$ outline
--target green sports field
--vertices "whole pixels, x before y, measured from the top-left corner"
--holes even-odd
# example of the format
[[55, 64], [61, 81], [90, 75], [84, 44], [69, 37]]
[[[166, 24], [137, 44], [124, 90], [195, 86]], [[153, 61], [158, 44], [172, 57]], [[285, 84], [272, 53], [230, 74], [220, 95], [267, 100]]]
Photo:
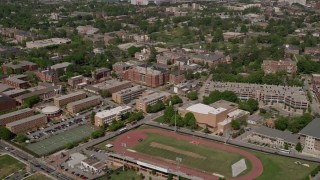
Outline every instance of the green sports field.
[[1, 155], [0, 158], [0, 179], [2, 179], [13, 173], [18, 171], [24, 168], [25, 168], [26, 165], [18, 160], [9, 155]]
[[[177, 157], [182, 158], [182, 165], [195, 169], [212, 173], [217, 173], [223, 175], [227, 177], [231, 177], [232, 175], [231, 165], [243, 158], [246, 159], [246, 163], [248, 167], [246, 171], [242, 173], [243, 175], [251, 170], [251, 163], [245, 158], [241, 155], [228, 152], [217, 149], [212, 148], [204, 145], [196, 145], [191, 143], [187, 141], [172, 138], [155, 133], [148, 133], [148, 137], [144, 139], [137, 145], [131, 148], [140, 153], [148, 155], [158, 159], [175, 162]], [[164, 147], [159, 147], [160, 146], [166, 146]]]
[[84, 139], [88, 137], [90, 137], [91, 134], [94, 130], [94, 128], [90, 126], [84, 125], [64, 132], [50, 137], [41, 141], [26, 146], [27, 149], [41, 156], [50, 154], [56, 151], [64, 148], [66, 144], [73, 142], [79, 142]]

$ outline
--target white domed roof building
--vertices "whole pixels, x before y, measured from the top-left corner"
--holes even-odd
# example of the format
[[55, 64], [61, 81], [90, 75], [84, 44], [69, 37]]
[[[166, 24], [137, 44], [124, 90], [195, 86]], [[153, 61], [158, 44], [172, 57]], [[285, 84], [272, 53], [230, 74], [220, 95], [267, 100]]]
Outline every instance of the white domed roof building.
[[44, 107], [41, 111], [44, 115], [45, 114], [48, 118], [57, 117], [61, 115], [61, 109], [55, 106], [48, 106]]

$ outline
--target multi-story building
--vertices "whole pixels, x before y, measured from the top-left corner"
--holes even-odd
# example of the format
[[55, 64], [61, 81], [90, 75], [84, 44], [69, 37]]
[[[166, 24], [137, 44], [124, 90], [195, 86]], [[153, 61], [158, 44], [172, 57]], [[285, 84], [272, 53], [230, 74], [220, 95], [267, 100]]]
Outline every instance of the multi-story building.
[[67, 105], [67, 110], [71, 113], [76, 113], [81, 112], [81, 111], [92, 107], [100, 104], [101, 102], [101, 97], [99, 96], [92, 96], [78, 101], [72, 102], [68, 104]]
[[234, 119], [241, 118], [239, 117], [247, 116], [251, 113], [238, 109], [238, 105], [234, 103], [222, 100], [218, 101], [213, 104], [209, 105], [201, 104], [202, 103], [194, 104], [187, 104], [184, 106], [179, 108], [179, 113], [181, 116], [185, 116], [185, 114], [189, 112], [193, 113], [199, 126], [205, 128], [207, 127], [212, 130], [222, 132], [226, 130], [231, 128], [231, 121]]
[[164, 85], [169, 81], [169, 72], [166, 70], [161, 68], [155, 67], [149, 67], [145, 66], [144, 68], [141, 64], [141, 66], [136, 66], [131, 68], [125, 72], [124, 79], [132, 81], [132, 82], [148, 86], [153, 87], [158, 87]]
[[135, 86], [130, 88], [124, 89], [122, 90], [112, 94], [112, 100], [119, 104], [128, 103], [132, 100], [133, 100], [140, 96], [147, 88], [140, 86]]
[[43, 114], [38, 114], [33, 116], [32, 116], [16, 121], [6, 124], [6, 128], [7, 128], [12, 132], [16, 134], [24, 133], [25, 132], [32, 129], [41, 127], [47, 124], [47, 117]]
[[136, 65], [138, 65], [141, 63], [137, 61], [128, 61], [126, 62], [118, 62], [114, 64], [112, 68], [113, 70], [117, 75], [119, 79], [123, 79], [124, 74], [127, 70]]
[[20, 110], [5, 114], [0, 116], [0, 125], [4, 126], [8, 123], [16, 121], [33, 115], [33, 113], [32, 109], [28, 108]]
[[295, 74], [297, 71], [297, 64], [296, 62], [291, 60], [292, 59], [286, 59], [284, 60], [276, 61], [268, 60], [264, 60], [261, 66], [262, 70], [267, 74], [274, 74], [281, 71], [285, 72], [289, 74]]
[[34, 63], [27, 61], [19, 61], [17, 62], [12, 62], [7, 64], [3, 64], [2, 67], [2, 69], [5, 74], [16, 73], [20, 73], [26, 71], [34, 71], [38, 69], [38, 65]]
[[288, 2], [290, 5], [294, 3], [297, 3], [305, 6], [306, 4], [306, 0], [279, 0], [279, 2]]
[[184, 82], [186, 80], [185, 75], [185, 71], [181, 71], [180, 68], [180, 66], [178, 70], [179, 71], [170, 72], [169, 78], [169, 82], [174, 84], [178, 84]]
[[26, 89], [13, 89], [8, 91], [2, 92], [3, 95], [13, 98], [17, 97], [28, 92]]
[[59, 81], [58, 74], [54, 71], [56, 70], [49, 69], [47, 70], [37, 71], [36, 74], [37, 77], [44, 82], [46, 82], [55, 83]]
[[122, 81], [115, 80], [111, 80], [107, 81], [104, 81], [104, 82], [89, 86], [88, 86], [83, 89], [91, 93], [98, 94], [102, 91], [106, 91], [111, 93], [115, 93], [123, 89], [132, 87], [132, 85], [130, 81]]
[[51, 69], [55, 71], [57, 75], [60, 75], [64, 73], [65, 71], [66, 73], [67, 67], [72, 63], [66, 62], [62, 62], [64, 63], [59, 63], [51, 66]]
[[102, 78], [109, 77], [110, 77], [111, 70], [107, 68], [102, 68], [95, 70], [92, 75], [93, 76], [92, 78], [96, 80], [98, 80]]
[[54, 86], [42, 87], [42, 86], [37, 89], [31, 92], [23, 94], [19, 96], [15, 97], [15, 100], [21, 104], [23, 104], [26, 99], [33, 96], [39, 96], [41, 100], [47, 100], [52, 98], [61, 91], [60, 87], [58, 86]]
[[79, 84], [83, 82], [84, 77], [81, 75], [77, 75], [79, 76], [70, 77], [72, 78], [68, 79], [68, 84], [72, 87], [74, 87]]
[[121, 120], [122, 115], [126, 114], [127, 113], [132, 111], [132, 108], [129, 106], [120, 106], [109, 110], [105, 110], [97, 113], [95, 116], [95, 126], [103, 126], [105, 124], [109, 124], [113, 121], [116, 121]]
[[86, 93], [82, 91], [79, 91], [72, 93], [65, 95], [64, 95], [57, 97], [54, 98], [54, 105], [58, 106], [59, 107], [63, 106], [71, 102], [77, 101], [82, 99], [86, 98]]
[[225, 62], [226, 63], [230, 63], [232, 60], [230, 56], [226, 56], [222, 54], [212, 54], [206, 53], [208, 54], [197, 54], [192, 56], [190, 60], [194, 63], [201, 63], [206, 64], [211, 67], [217, 65], [219, 63]]
[[3, 80], [3, 83], [11, 86], [17, 88], [27, 88], [29, 86], [27, 81], [25, 80], [27, 80], [27, 76], [25, 75], [13, 75], [15, 76], [10, 76], [7, 78]]
[[30, 49], [33, 48], [41, 48], [50, 46], [54, 46], [64, 44], [70, 43], [71, 41], [71, 39], [65, 38], [53, 38], [49, 39], [46, 39], [42, 40], [32, 41], [26, 42], [26, 47]]
[[320, 74], [312, 74], [312, 83], [313, 91], [315, 95], [319, 102], [320, 100]]
[[163, 101], [167, 100], [170, 96], [170, 94], [168, 93], [163, 92], [159, 93], [150, 90], [145, 92], [144, 92], [140, 98], [136, 100], [136, 109], [139, 110], [143, 111], [143, 112], [147, 113], [148, 106], [151, 106], [155, 104], [159, 101]]
[[320, 119], [318, 118], [317, 118], [312, 121], [298, 133], [300, 138], [300, 142], [303, 147], [303, 152], [309, 154], [314, 155], [318, 157], [320, 154], [320, 133], [319, 129], [320, 125]]
[[247, 100], [251, 98], [268, 103], [278, 103], [283, 104], [285, 109], [290, 109], [290, 107], [296, 110], [299, 109], [307, 109], [309, 104], [306, 94], [301, 87], [292, 87], [276, 85], [249, 84], [245, 83], [218, 82], [211, 82], [209, 86], [206, 87], [205, 91], [208, 93], [215, 90], [222, 91], [232, 91], [237, 94], [238, 98], [242, 100]]
[[16, 102], [13, 98], [6, 96], [4, 96], [0, 95], [0, 112], [4, 112], [9, 111], [16, 107]]
[[309, 55], [313, 55], [320, 54], [320, 47], [306, 47], [304, 53]]

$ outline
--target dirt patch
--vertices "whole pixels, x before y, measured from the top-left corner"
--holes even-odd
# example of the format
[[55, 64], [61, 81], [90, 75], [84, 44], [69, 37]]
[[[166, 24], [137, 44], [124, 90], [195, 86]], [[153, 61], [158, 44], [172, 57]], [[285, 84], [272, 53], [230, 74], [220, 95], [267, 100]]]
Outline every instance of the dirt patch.
[[187, 151], [186, 151], [179, 149], [173, 147], [158, 143], [154, 142], [153, 142], [149, 145], [152, 147], [161, 149], [169, 151], [180, 154], [195, 158], [204, 159], [206, 159], [206, 157], [199, 155], [199, 154]]

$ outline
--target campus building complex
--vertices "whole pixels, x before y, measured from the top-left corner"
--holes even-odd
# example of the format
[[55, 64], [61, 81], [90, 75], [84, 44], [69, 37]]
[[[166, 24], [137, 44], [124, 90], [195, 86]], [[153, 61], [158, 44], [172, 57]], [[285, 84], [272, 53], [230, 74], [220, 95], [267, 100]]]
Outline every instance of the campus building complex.
[[132, 81], [132, 82], [151, 87], [158, 87], [163, 85], [169, 81], [169, 72], [166, 70], [161, 68], [151, 67], [143, 67], [142, 65], [140, 66], [136, 66], [129, 69], [125, 72], [124, 79]]
[[125, 103], [129, 103], [130, 101], [135, 99], [139, 97], [147, 88], [140, 86], [135, 86], [130, 88], [124, 89], [122, 90], [112, 94], [112, 100], [119, 104]]
[[256, 99], [260, 101], [275, 103], [279, 103], [284, 104], [284, 108], [303, 109], [307, 109], [309, 103], [306, 94], [301, 87], [292, 87], [276, 85], [251, 84], [243, 83], [219, 82], [211, 82], [210, 86], [206, 87], [206, 92], [217, 90], [220, 91], [232, 91], [237, 94], [238, 98], [242, 100], [247, 100], [251, 98]]
[[45, 47], [58, 45], [70, 43], [71, 41], [70, 39], [64, 38], [53, 38], [49, 39], [33, 41], [26, 42], [26, 47], [30, 49], [33, 48], [41, 48]]
[[12, 73], [20, 73], [26, 71], [34, 71], [38, 69], [38, 65], [34, 63], [27, 61], [19, 61], [17, 62], [12, 62], [7, 64], [3, 64], [2, 67], [2, 69], [5, 74]]
[[5, 114], [0, 116], [0, 125], [3, 126], [4, 126], [9, 123], [25, 118], [33, 115], [33, 113], [32, 109], [28, 108], [20, 110]]
[[139, 110], [143, 111], [143, 112], [147, 113], [148, 106], [151, 106], [155, 104], [159, 101], [163, 101], [167, 100], [170, 96], [170, 94], [168, 93], [163, 92], [159, 93], [155, 92], [150, 90], [151, 91], [148, 91], [144, 92], [140, 98], [136, 100], [136, 109]]
[[102, 91], [106, 91], [110, 93], [115, 93], [122, 90], [123, 89], [132, 87], [132, 86], [131, 82], [127, 81], [122, 81], [112, 80], [108, 80], [110, 81], [105, 81], [101, 83], [93, 85], [87, 86], [83, 89], [91, 93], [98, 94]]
[[29, 86], [27, 81], [27, 77], [28, 76], [20, 74], [22, 75], [18, 75], [10, 76], [7, 78], [3, 80], [3, 83], [16, 88], [27, 88]]
[[68, 104], [67, 105], [67, 110], [71, 113], [77, 113], [88, 108], [90, 108], [94, 106], [99, 105], [101, 102], [101, 97], [99, 96], [92, 96], [78, 101], [72, 102]]
[[109, 124], [113, 121], [116, 121], [121, 120], [121, 116], [127, 113], [132, 111], [132, 108], [129, 106], [120, 106], [112, 109], [99, 112], [95, 115], [95, 126], [101, 126], [105, 124]]
[[47, 124], [47, 117], [43, 114], [39, 114], [37, 115], [31, 116], [23, 119], [6, 124], [6, 127], [12, 132], [16, 134], [22, 133], [32, 129], [37, 128], [43, 126]]
[[54, 98], [54, 105], [58, 106], [59, 107], [63, 106], [71, 102], [77, 101], [82, 99], [86, 98], [86, 93], [82, 91], [79, 91], [65, 95], [57, 97]]
[[238, 105], [234, 103], [222, 100], [221, 100], [209, 105], [201, 104], [201, 103], [189, 105], [191, 104], [189, 104], [179, 108], [179, 113], [182, 117], [186, 115], [185, 114], [189, 112], [193, 113], [199, 126], [204, 128], [208, 127], [210, 129], [214, 131], [224, 132], [226, 130], [231, 128], [231, 122], [233, 119], [237, 119], [241, 117], [248, 116], [249, 112], [238, 109]]
[[267, 74], [274, 74], [281, 71], [285, 72], [289, 74], [295, 74], [297, 71], [297, 62], [293, 61], [290, 59], [286, 59], [284, 60], [276, 61], [268, 60], [264, 60], [261, 67], [263, 71]]

